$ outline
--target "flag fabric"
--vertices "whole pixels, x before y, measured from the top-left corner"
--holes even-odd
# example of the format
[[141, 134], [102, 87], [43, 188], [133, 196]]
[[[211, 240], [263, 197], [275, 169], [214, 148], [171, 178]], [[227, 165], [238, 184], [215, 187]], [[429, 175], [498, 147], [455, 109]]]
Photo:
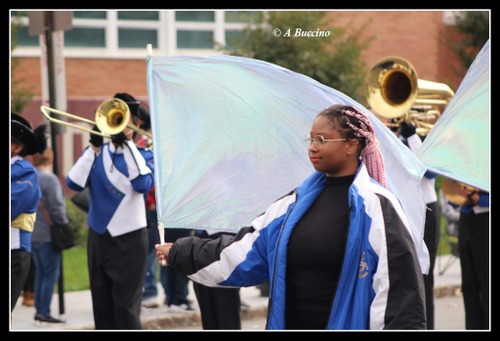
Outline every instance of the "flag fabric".
[[491, 116], [490, 97], [490, 73], [489, 64], [490, 58], [489, 39], [474, 60], [456, 92], [446, 107], [443, 113], [429, 133], [416, 155], [428, 169], [434, 172], [461, 182], [489, 192], [490, 186], [490, 120]]
[[426, 169], [416, 156], [395, 137], [393, 133], [362, 105], [340, 92], [303, 75], [271, 63], [249, 58], [221, 55], [206, 57], [185, 56], [179, 57], [154, 57], [150, 55], [147, 59], [147, 79], [155, 161], [155, 184], [159, 225], [165, 228], [190, 228], [217, 231], [236, 231], [243, 226], [247, 226], [275, 200], [292, 190], [314, 171], [308, 157], [307, 145], [304, 141], [317, 114], [332, 104], [345, 104], [357, 106], [369, 116], [374, 126], [384, 160], [388, 188], [398, 197], [408, 217], [415, 239], [423, 272], [428, 266], [428, 254], [423, 239], [425, 204], [418, 186]]

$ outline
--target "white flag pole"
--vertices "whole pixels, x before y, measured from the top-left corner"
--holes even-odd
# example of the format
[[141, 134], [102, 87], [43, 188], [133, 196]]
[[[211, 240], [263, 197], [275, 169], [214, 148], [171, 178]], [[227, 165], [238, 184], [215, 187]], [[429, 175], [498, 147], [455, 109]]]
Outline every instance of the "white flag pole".
[[[163, 223], [160, 222], [159, 221], [157, 226], [159, 231], [160, 240], [160, 244], [164, 244], [164, 230]], [[148, 57], [152, 57], [153, 52], [152, 45], [153, 44], [147, 44], [147, 53]], [[162, 260], [161, 266], [167, 266], [167, 264], [166, 260]], [[156, 192], [155, 190], [155, 194], [156, 196]]]

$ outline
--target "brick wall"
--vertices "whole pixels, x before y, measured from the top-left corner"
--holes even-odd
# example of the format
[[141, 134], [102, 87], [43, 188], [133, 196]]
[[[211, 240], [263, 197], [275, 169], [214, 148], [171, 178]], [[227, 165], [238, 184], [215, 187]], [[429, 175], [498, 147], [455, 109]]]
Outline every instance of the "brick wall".
[[362, 57], [370, 67], [381, 58], [394, 55], [407, 59], [414, 66], [419, 78], [436, 82], [444, 82], [449, 79], [448, 85], [455, 91], [464, 75], [454, 75], [450, 67], [450, 60], [453, 56], [447, 48], [442, 43], [442, 39], [445, 39], [445, 33], [449, 33], [444, 24], [442, 11], [340, 11], [329, 14], [336, 25], [343, 26], [351, 21], [356, 28], [366, 24], [362, 37], [365, 38], [372, 37], [373, 39]]

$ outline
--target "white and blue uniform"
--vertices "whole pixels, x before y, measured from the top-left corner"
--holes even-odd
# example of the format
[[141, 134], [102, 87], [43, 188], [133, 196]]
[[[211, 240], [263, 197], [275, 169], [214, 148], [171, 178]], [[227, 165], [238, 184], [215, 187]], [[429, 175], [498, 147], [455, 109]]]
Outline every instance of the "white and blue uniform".
[[88, 215], [88, 224], [91, 229], [102, 235], [107, 229], [112, 236], [118, 236], [142, 228], [146, 227], [145, 196], [154, 183], [153, 173], [154, 167], [152, 151], [141, 147], [136, 147], [132, 141], [126, 141], [126, 147], [116, 149], [113, 143], [105, 143], [101, 148], [101, 152], [98, 156], [91, 147], [86, 148], [81, 157], [70, 171], [67, 177], [67, 184], [72, 190], [80, 191], [89, 185], [90, 193], [90, 203]]
[[95, 330], [141, 329], [140, 312], [148, 243], [145, 199], [148, 192], [154, 184], [154, 164], [152, 151], [135, 145], [132, 141], [128, 140], [118, 147], [111, 143], [103, 143], [98, 154], [90, 147], [86, 148], [67, 176], [67, 183], [70, 188], [79, 191], [88, 186], [90, 195], [88, 217], [87, 221], [90, 228], [88, 240], [88, 259], [90, 286], [92, 295]]
[[31, 245], [32, 233], [36, 218], [36, 213], [41, 194], [38, 178], [36, 170], [31, 163], [23, 159], [19, 156], [15, 156], [11, 158], [11, 210], [10, 241], [11, 257], [10, 261], [11, 269], [11, 311], [13, 310], [21, 292], [29, 272], [31, 261]]

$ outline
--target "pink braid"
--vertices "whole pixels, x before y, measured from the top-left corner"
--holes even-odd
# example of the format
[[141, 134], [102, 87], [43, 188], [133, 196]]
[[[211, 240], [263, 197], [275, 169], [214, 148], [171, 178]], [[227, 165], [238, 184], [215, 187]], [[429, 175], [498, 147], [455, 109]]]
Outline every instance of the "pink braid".
[[382, 156], [378, 147], [378, 140], [376, 139], [373, 127], [368, 117], [360, 110], [352, 106], [352, 110], [342, 110], [344, 114], [354, 118], [360, 122], [360, 129], [349, 122], [348, 125], [353, 130], [355, 135], [358, 137], [364, 138], [366, 142], [361, 154], [362, 161], [367, 168], [369, 175], [383, 186], [386, 187], [384, 164]]

